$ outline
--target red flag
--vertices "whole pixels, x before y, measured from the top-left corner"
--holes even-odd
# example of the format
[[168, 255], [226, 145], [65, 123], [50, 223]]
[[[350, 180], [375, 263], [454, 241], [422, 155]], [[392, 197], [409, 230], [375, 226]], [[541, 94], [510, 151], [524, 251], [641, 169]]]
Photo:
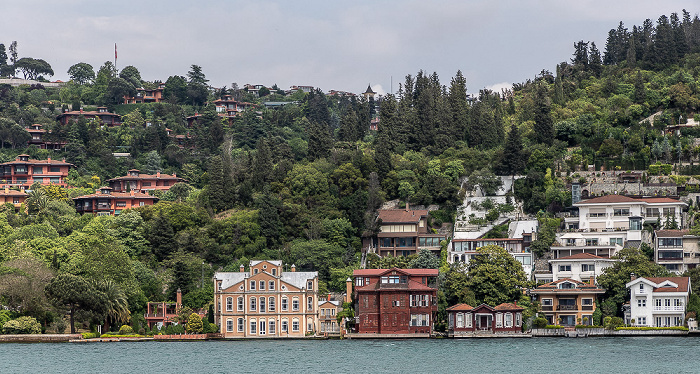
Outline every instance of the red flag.
[[115, 42], [115, 61], [117, 58], [117, 45]]

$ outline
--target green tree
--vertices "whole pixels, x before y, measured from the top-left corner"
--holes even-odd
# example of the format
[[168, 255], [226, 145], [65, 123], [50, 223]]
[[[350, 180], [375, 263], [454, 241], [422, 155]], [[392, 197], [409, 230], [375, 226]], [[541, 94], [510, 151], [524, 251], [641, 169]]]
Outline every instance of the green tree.
[[440, 259], [430, 250], [425, 248], [421, 248], [418, 252], [417, 257], [412, 260], [409, 264], [409, 268], [434, 269], [438, 269], [440, 265]]
[[94, 282], [93, 289], [101, 294], [100, 304], [99, 306], [105, 319], [105, 331], [109, 331], [110, 322], [114, 322], [116, 324], [120, 324], [128, 321], [130, 317], [128, 300], [123, 290], [114, 282], [110, 280], [103, 280]]
[[476, 257], [470, 261], [467, 269], [469, 278], [468, 287], [473, 292], [477, 302], [495, 305], [519, 299], [522, 293], [522, 289], [526, 284], [526, 277], [521, 264], [504, 249], [494, 245], [490, 245], [484, 247], [478, 248]]
[[535, 102], [534, 117], [534, 138], [536, 142], [551, 145], [554, 138], [554, 130], [553, 121], [551, 115], [551, 104], [546, 85], [544, 82], [539, 82], [536, 88], [534, 102]]
[[47, 62], [42, 59], [36, 59], [28, 57], [25, 57], [20, 59], [14, 64], [14, 68], [20, 70], [23, 74], [25, 79], [38, 79], [40, 76], [45, 75], [53, 76], [54, 73], [51, 67]]
[[87, 63], [81, 62], [71, 66], [67, 72], [70, 78], [75, 82], [82, 85], [91, 83], [95, 78], [95, 73], [93, 67]]
[[34, 318], [29, 316], [24, 316], [16, 319], [5, 322], [2, 326], [2, 330], [4, 334], [41, 334], [41, 326], [39, 322]]
[[63, 306], [67, 307], [70, 317], [71, 334], [76, 332], [75, 328], [74, 317], [76, 312], [80, 310], [89, 311], [95, 308], [96, 300], [96, 294], [94, 289], [88, 281], [81, 277], [65, 273], [59, 275], [51, 280], [46, 287], [46, 295], [59, 306]]
[[203, 329], [203, 325], [202, 318], [196, 313], [191, 313], [187, 319], [186, 330], [189, 333], [201, 333]]
[[123, 68], [119, 74], [119, 77], [123, 79], [132, 84], [135, 88], [139, 88], [142, 86], [141, 81], [141, 77], [140, 73], [136, 67], [130, 65]]

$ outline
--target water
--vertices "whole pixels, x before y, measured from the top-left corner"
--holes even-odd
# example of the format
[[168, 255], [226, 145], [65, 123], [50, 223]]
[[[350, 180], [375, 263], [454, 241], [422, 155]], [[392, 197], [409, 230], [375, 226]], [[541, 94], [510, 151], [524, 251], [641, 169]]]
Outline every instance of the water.
[[700, 345], [695, 338], [673, 337], [616, 337], [612, 338], [569, 338], [426, 340], [341, 340], [316, 341], [296, 340], [174, 342], [134, 342], [78, 344], [62, 343], [20, 344], [0, 344], [0, 373], [206, 373], [402, 373], [510, 373], [527, 372], [540, 374], [547, 373], [700, 373], [696, 358], [700, 356]]

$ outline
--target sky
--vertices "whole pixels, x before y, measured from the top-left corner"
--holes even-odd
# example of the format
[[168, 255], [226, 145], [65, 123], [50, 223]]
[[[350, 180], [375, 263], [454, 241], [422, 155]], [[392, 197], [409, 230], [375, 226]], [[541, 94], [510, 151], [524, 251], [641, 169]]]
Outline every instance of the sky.
[[118, 49], [117, 69], [132, 65], [138, 68], [143, 79], [165, 81], [171, 75], [185, 75], [193, 64], [201, 66], [211, 85], [217, 87], [250, 84], [274, 85], [286, 90], [293, 85], [311, 85], [326, 91], [335, 90], [361, 93], [370, 85], [380, 94], [396, 92], [408, 73], [414, 76], [420, 70], [438, 74], [443, 85], [447, 85], [459, 69], [466, 76], [468, 91], [474, 93], [484, 88], [497, 90], [533, 78], [543, 69], [554, 71], [557, 63], [571, 59], [575, 41], [593, 41], [603, 53], [608, 31], [622, 22], [630, 29], [648, 18], [655, 22], [660, 15], [687, 10], [694, 16], [700, 12], [698, 0], [531, 0], [498, 1], [494, 0], [395, 1], [377, 0], [246, 1], [228, 0], [189, 1], [179, 0], [104, 1], [100, 0], [25, 0], [4, 2], [0, 7], [0, 42], [7, 46], [17, 40], [19, 57], [41, 58], [50, 63], [55, 73], [51, 80], [69, 80], [67, 70], [73, 64], [84, 62], [91, 64], [96, 72], [105, 61], [114, 61], [114, 45]]

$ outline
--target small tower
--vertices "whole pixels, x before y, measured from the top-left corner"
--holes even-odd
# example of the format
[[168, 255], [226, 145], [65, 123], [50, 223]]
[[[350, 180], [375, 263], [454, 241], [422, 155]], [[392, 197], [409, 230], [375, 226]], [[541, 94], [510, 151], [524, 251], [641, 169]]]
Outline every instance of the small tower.
[[376, 95], [376, 92], [373, 91], [370, 84], [369, 83], [367, 89], [363, 94], [363, 96], [368, 100]]

